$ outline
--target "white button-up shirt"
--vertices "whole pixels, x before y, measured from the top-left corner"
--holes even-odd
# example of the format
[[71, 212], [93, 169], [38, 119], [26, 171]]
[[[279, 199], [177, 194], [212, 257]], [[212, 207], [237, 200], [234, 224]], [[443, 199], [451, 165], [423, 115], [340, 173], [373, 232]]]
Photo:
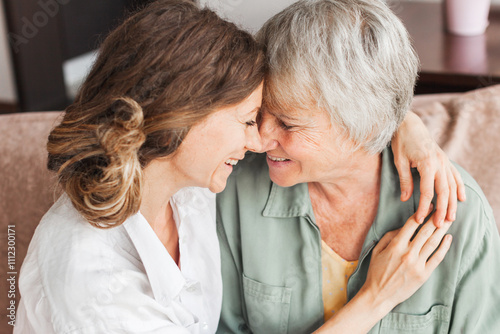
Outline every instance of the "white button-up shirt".
[[180, 270], [144, 217], [139, 212], [128, 219], [120, 226], [109, 229], [99, 229], [92, 226], [77, 212], [66, 195], [62, 196], [44, 216], [34, 235], [21, 271], [19, 283], [21, 297], [14, 333], [202, 333], [214, 333], [217, 327], [221, 308], [222, 290], [219, 247], [215, 227], [215, 195], [202, 188], [184, 188], [172, 197], [171, 201], [180, 241]]

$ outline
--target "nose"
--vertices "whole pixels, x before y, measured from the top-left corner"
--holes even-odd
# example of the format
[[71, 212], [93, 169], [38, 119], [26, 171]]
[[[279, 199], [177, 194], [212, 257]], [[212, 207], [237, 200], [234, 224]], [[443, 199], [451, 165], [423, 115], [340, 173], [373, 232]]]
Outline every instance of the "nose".
[[252, 127], [249, 127], [248, 130], [246, 137], [247, 141], [246, 146], [245, 148], [250, 151], [257, 152], [262, 152], [262, 142], [257, 125]]
[[275, 149], [278, 145], [278, 141], [276, 135], [276, 121], [274, 117], [268, 113], [263, 113], [262, 116], [259, 128], [259, 132], [261, 137], [261, 152], [266, 152]]

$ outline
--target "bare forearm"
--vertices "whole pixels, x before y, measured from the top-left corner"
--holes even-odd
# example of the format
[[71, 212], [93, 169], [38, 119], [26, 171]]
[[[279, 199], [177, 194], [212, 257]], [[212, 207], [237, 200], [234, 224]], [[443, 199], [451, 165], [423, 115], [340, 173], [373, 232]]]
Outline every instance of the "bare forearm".
[[361, 290], [356, 296], [314, 333], [325, 334], [348, 333], [357, 334], [366, 333], [391, 310], [391, 305], [383, 300], [377, 300], [376, 294], [366, 290]]

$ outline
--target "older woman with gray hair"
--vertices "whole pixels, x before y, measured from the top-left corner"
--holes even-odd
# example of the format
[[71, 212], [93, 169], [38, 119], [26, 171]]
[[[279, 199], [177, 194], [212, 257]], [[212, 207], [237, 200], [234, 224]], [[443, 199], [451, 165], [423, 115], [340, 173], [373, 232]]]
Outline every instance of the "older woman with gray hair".
[[[417, 210], [420, 201], [426, 200], [417, 187], [402, 195], [393, 153], [387, 146], [410, 108], [418, 66], [418, 61], [404, 26], [383, 2], [376, 0], [303, 0], [292, 5], [269, 20], [257, 36], [266, 45], [270, 70], [264, 91], [264, 107], [260, 127], [266, 155], [253, 155], [238, 165], [225, 190], [218, 198], [218, 232], [221, 245], [224, 294], [219, 332], [288, 333], [332, 332], [337, 333], [442, 333], [446, 332], [491, 333], [500, 330], [500, 290], [495, 286], [500, 279], [500, 242], [491, 209], [480, 188], [466, 172], [457, 167], [465, 183], [466, 202], [458, 204], [455, 223], [451, 226], [454, 213], [437, 228], [430, 221], [422, 226]], [[407, 266], [408, 275], [421, 275], [423, 285], [408, 291], [387, 295], [382, 288], [374, 295], [366, 294], [370, 287], [387, 285], [394, 278], [379, 272], [395, 266]], [[455, 238], [449, 252], [439, 267], [432, 272], [452, 236], [445, 236], [447, 229]], [[408, 178], [418, 184], [420, 178], [416, 172]], [[409, 222], [398, 232], [394, 232], [410, 217]]]

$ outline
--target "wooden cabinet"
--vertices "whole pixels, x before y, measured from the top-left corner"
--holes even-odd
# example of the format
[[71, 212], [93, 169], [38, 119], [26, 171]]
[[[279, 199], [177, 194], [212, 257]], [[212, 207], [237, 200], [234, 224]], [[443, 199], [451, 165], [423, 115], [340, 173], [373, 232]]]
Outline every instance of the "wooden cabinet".
[[9, 42], [11, 48], [19, 102], [19, 111], [35, 111], [64, 109], [70, 102], [66, 94], [62, 65], [64, 61], [96, 48], [99, 42], [107, 32], [111, 30], [127, 12], [138, 6], [145, 4], [149, 0], [3, 0], [7, 17]]
[[416, 93], [461, 92], [496, 84], [500, 84], [500, 6], [491, 6], [489, 19], [490, 23], [484, 35], [471, 37], [456, 36], [446, 32], [444, 21], [444, 10], [443, 5], [435, 3], [416, 2], [397, 2], [393, 9], [405, 24], [413, 40], [413, 43], [421, 61], [421, 68], [419, 80], [416, 89]]

